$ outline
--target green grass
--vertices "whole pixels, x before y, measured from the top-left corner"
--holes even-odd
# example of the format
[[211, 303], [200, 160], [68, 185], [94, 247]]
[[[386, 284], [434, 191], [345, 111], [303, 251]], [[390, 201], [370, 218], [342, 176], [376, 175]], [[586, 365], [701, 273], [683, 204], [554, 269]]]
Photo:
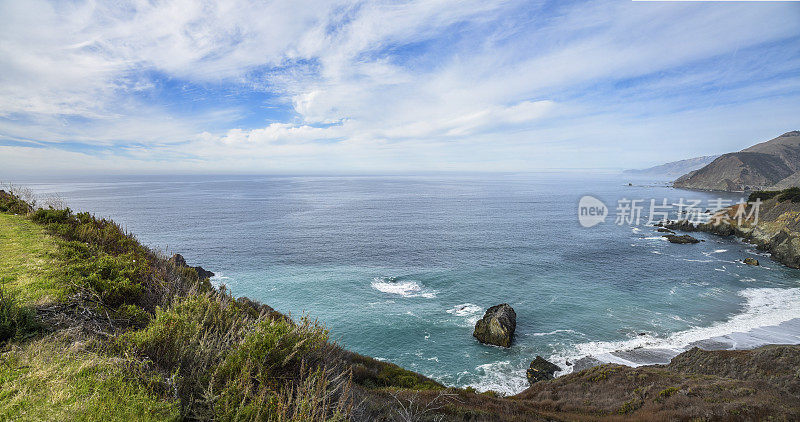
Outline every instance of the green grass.
[[101, 356], [92, 352], [79, 350], [79, 346], [49, 337], [28, 342], [0, 356], [0, 420], [27, 421], [53, 420], [74, 421], [165, 421], [178, 419], [178, 408], [161, 385], [157, 375], [144, 372], [135, 362], [126, 365], [120, 359]]
[[44, 228], [22, 217], [0, 213], [0, 276], [5, 282], [4, 289], [18, 301], [24, 304], [40, 304], [54, 301], [63, 298], [67, 291], [64, 285], [57, 280], [58, 260], [56, 256], [58, 249], [58, 239], [47, 234]]
[[164, 390], [164, 383], [155, 379], [156, 375], [141, 370], [137, 362], [101, 355], [92, 351], [75, 351], [81, 344], [57, 340], [56, 334], [42, 335], [40, 322], [35, 319], [34, 307], [64, 300], [74, 291], [74, 286], [67, 282], [67, 277], [90, 284], [107, 283], [110, 288], [102, 290], [110, 295], [119, 292], [130, 272], [128, 266], [121, 265], [109, 255], [92, 251], [77, 255], [76, 250], [85, 250], [89, 247], [65, 240], [48, 233], [47, 229], [23, 216], [0, 213], [0, 348], [9, 340], [14, 344], [4, 353], [0, 354], [0, 420], [52, 420], [119, 421], [177, 420], [180, 409]]

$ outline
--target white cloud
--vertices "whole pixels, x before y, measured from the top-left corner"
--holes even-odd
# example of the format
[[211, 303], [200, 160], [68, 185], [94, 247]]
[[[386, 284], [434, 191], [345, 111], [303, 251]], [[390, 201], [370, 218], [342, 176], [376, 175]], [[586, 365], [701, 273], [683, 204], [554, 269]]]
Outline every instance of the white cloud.
[[[657, 134], [688, 121], [704, 134], [733, 121], [717, 108], [726, 106], [733, 116], [758, 104], [773, 109], [763, 96], [791, 96], [772, 117], [749, 123], [755, 132], [798, 122], [790, 116], [800, 110], [798, 87], [785, 75], [799, 69], [798, 51], [787, 40], [800, 37], [800, 9], [780, 4], [700, 4], [605, 2], [535, 5], [522, 1], [489, 2], [473, 0], [361, 1], [194, 1], [62, 2], [0, 1], [0, 136], [16, 141], [77, 142], [95, 145], [118, 145], [128, 163], [146, 168], [164, 165], [157, 157], [171, 156], [201, 170], [285, 168], [308, 169], [369, 169], [374, 166], [460, 169], [551, 166], [620, 165], [621, 148], [655, 145]], [[190, 114], [179, 113], [147, 95], [155, 88], [151, 72], [211, 89], [221, 85], [269, 92], [294, 116], [253, 129], [231, 125], [246, 111], [229, 105]], [[721, 83], [719, 76], [738, 54], [761, 45], [771, 58], [789, 55], [766, 67], [734, 68], [742, 72]], [[686, 85], [721, 84], [713, 102], [705, 98], [687, 115]], [[574, 150], [595, 150], [602, 139], [615, 139], [610, 152], [583, 157]], [[695, 150], [698, 143], [681, 134], [675, 141]], [[616, 82], [631, 78], [647, 79], [612, 88]], [[525, 153], [548, 158], [541, 161], [520, 159]], [[637, 161], [648, 155], [644, 150], [634, 155]], [[652, 130], [652, 145], [643, 141]], [[4, 154], [23, 154], [18, 147]], [[640, 116], [647, 110], [660, 116]]]

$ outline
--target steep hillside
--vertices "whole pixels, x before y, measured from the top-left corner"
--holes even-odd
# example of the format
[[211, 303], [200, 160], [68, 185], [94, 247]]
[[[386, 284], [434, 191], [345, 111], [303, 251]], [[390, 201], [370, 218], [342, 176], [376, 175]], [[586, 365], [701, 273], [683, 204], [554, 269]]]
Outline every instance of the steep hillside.
[[674, 186], [680, 188], [731, 191], [744, 191], [764, 189], [781, 184], [791, 184], [800, 177], [796, 175], [800, 168], [800, 131], [791, 131], [773, 139], [753, 146], [742, 151], [725, 154], [698, 170], [686, 174], [675, 181]]

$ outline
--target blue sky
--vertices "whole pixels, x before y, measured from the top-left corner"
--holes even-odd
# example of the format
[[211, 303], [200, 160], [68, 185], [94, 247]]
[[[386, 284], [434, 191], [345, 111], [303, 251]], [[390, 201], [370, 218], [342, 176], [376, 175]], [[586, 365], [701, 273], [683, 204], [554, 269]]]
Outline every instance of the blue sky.
[[737, 150], [800, 127], [800, 2], [608, 2], [427, 0], [423, 1], [92, 1], [0, 1], [0, 176], [33, 173], [249, 173], [471, 171], [532, 171], [566, 169], [616, 169], [644, 167], [678, 159]]

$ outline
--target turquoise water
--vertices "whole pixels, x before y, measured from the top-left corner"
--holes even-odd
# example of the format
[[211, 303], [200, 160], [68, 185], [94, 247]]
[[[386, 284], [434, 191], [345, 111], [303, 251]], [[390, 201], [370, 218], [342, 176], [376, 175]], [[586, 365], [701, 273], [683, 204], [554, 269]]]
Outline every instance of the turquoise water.
[[[693, 343], [709, 338], [725, 339], [725, 347], [743, 347], [765, 342], [794, 342], [800, 328], [790, 323], [800, 315], [800, 273], [758, 256], [763, 266], [750, 268], [738, 261], [760, 253], [734, 240], [696, 234], [704, 242], [694, 245], [671, 245], [642, 223], [636, 226], [614, 224], [615, 207], [621, 198], [655, 200], [701, 199], [703, 205], [720, 194], [676, 190], [651, 181], [632, 181], [618, 176], [531, 174], [523, 175], [351, 177], [228, 176], [119, 178], [114, 180], [22, 181], [42, 194], [59, 193], [72, 208], [114, 218], [153, 248], [182, 253], [189, 262], [217, 272], [214, 282], [227, 284], [235, 294], [251, 297], [296, 316], [305, 312], [323, 321], [337, 340], [349, 349], [413, 369], [447, 384], [514, 393], [526, 388], [525, 368], [537, 353], [559, 363], [568, 373], [576, 359], [590, 355], [602, 360], [634, 364], [661, 362]], [[486, 308], [506, 301], [517, 311], [517, 337], [511, 349], [481, 345], [472, 338], [472, 326]], [[593, 195], [609, 206], [612, 216], [603, 224], [587, 229], [577, 223], [577, 202], [583, 195]], [[752, 330], [789, 321], [789, 326], [779, 330]], [[653, 351], [636, 354], [621, 352], [629, 349]]]

